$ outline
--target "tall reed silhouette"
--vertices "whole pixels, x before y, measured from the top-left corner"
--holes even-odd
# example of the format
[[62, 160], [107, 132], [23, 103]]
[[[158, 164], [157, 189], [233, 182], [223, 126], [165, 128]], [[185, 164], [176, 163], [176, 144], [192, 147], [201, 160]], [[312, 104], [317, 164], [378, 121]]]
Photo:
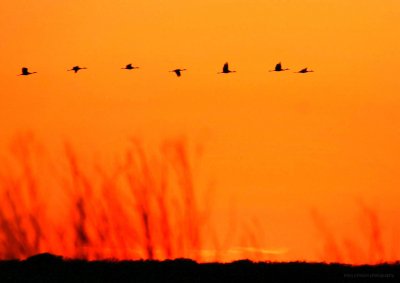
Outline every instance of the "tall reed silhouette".
[[[50, 252], [72, 258], [93, 259], [115, 258], [120, 259], [168, 259], [185, 257], [200, 261], [204, 259], [205, 239], [211, 237], [210, 233], [216, 233], [211, 223], [210, 206], [212, 200], [200, 201], [204, 197], [203, 190], [196, 187], [193, 165], [194, 158], [185, 140], [176, 140], [166, 141], [154, 154], [138, 139], [132, 139], [123, 154], [112, 164], [91, 163], [84, 160], [69, 143], [65, 143], [62, 156], [58, 155], [55, 162], [51, 156], [32, 134], [24, 134], [15, 139], [10, 148], [11, 155], [1, 156], [0, 179], [0, 259], [23, 258], [42, 252]], [[215, 258], [224, 251], [215, 246]], [[230, 232], [230, 240], [235, 233]], [[211, 241], [207, 240], [209, 250]], [[211, 259], [208, 251], [207, 259]]]
[[359, 233], [350, 235], [340, 235], [317, 210], [311, 210], [312, 219], [322, 241], [321, 260], [329, 262], [335, 262], [357, 264], [377, 264], [385, 262], [393, 262], [398, 261], [400, 254], [400, 249], [394, 242], [389, 245], [383, 243], [390, 242], [387, 234], [392, 233], [395, 229], [384, 229], [380, 219], [378, 211], [365, 203], [359, 202], [360, 219], [356, 226]]

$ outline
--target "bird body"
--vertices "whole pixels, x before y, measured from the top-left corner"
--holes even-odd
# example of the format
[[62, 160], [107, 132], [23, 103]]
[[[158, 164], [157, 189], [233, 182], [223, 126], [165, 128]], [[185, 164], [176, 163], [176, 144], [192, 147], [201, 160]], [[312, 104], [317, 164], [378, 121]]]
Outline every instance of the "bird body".
[[124, 67], [126, 68], [121, 68], [124, 69], [131, 70], [140, 68], [135, 66], [132, 65], [132, 64], [128, 64]]
[[84, 69], [88, 69], [85, 67], [74, 66], [74, 67], [67, 71], [74, 71], [74, 73], [76, 73], [80, 70]]
[[315, 72], [312, 70], [308, 70], [308, 68], [304, 68], [299, 71], [294, 73], [304, 73]]
[[275, 70], [270, 70], [270, 72], [279, 72], [289, 70], [289, 68], [282, 68], [282, 65], [280, 61], [279, 63], [277, 63], [274, 69]]
[[29, 68], [23, 67], [21, 72], [22, 73], [17, 76], [21, 76], [21, 75], [25, 76], [37, 73], [38, 72], [29, 72], [28, 69]]
[[181, 72], [184, 71], [188, 70], [186, 69], [176, 69], [169, 72], [174, 72], [179, 78], [181, 76]]
[[224, 74], [236, 72], [237, 71], [231, 70], [229, 70], [229, 65], [227, 61], [223, 66], [222, 72], [217, 73], [220, 74]]

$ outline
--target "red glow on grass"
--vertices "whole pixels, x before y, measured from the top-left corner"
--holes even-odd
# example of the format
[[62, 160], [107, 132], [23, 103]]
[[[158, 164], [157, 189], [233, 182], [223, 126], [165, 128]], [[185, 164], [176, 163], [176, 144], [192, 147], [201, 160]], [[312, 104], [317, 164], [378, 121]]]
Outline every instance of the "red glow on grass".
[[[193, 164], [198, 157], [184, 140], [165, 141], [157, 150], [152, 151], [137, 139], [132, 139], [127, 148], [110, 163], [88, 162], [67, 142], [55, 160], [31, 134], [19, 136], [12, 142], [8, 153], [1, 156], [0, 181], [0, 259], [26, 258], [38, 253], [49, 252], [71, 258], [92, 259], [159, 259], [189, 258], [198, 261], [228, 261], [246, 258], [253, 260], [284, 260], [284, 255], [291, 251], [285, 247], [272, 249], [265, 247], [265, 235], [260, 220], [253, 218], [243, 225], [237, 221], [236, 212], [232, 209], [224, 232], [220, 230], [217, 223], [213, 222], [212, 208], [213, 200], [205, 188], [199, 188]], [[360, 264], [398, 260], [399, 249], [395, 239], [390, 248], [378, 211], [370, 206], [360, 203], [360, 219], [358, 233], [342, 237], [318, 211], [314, 210], [311, 215], [318, 232], [317, 239], [322, 241], [321, 261]], [[310, 253], [314, 253], [317, 247], [310, 247]]]
[[[0, 259], [23, 258], [39, 253], [46, 252], [58, 254], [71, 258], [94, 259], [159, 259], [190, 258], [198, 261], [211, 260], [228, 260], [245, 256], [254, 260], [266, 259], [266, 256], [255, 251], [250, 252], [246, 250], [232, 256], [224, 256], [232, 247], [228, 246], [221, 248], [218, 244], [218, 234], [210, 222], [209, 206], [212, 201], [206, 198], [204, 203], [199, 203], [203, 190], [195, 186], [192, 164], [193, 159], [186, 143], [182, 140], [167, 141], [152, 155], [138, 139], [132, 139], [124, 153], [111, 164], [104, 166], [98, 163], [88, 165], [76, 152], [72, 146], [66, 143], [60, 157], [53, 161], [43, 147], [31, 134], [19, 136], [11, 145], [11, 156], [3, 157], [0, 179], [1, 206], [0, 215]], [[256, 234], [248, 235], [251, 244], [256, 243]]]

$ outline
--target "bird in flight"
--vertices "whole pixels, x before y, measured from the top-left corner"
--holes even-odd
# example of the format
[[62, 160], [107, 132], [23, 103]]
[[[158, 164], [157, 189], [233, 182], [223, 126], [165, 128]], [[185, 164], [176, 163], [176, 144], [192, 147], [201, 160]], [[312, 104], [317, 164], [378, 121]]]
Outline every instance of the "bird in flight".
[[123, 68], [120, 69], [125, 69], [130, 70], [137, 69], [140, 67], [134, 66], [132, 64], [128, 64]]
[[86, 69], [88, 68], [84, 67], [75, 66], [69, 70], [66, 71], [74, 71], [74, 73], [77, 73], [79, 70]]
[[229, 70], [229, 64], [226, 62], [223, 66], [222, 72], [217, 73], [219, 74], [223, 74], [221, 73], [225, 74], [235, 72], [237, 72], [233, 70]]
[[270, 72], [277, 72], [289, 70], [289, 68], [287, 68], [283, 69], [282, 66], [281, 62], [280, 62], [277, 64], [276, 65], [274, 70], [270, 70]]
[[186, 69], [176, 69], [169, 72], [174, 72], [179, 78], [181, 76], [181, 72], [184, 71], [188, 70]]
[[308, 70], [308, 68], [304, 68], [299, 71], [294, 73], [302, 73], [315, 72], [312, 70]]
[[23, 66], [21, 74], [17, 75], [20, 76], [22, 75], [25, 76], [37, 73], [38, 72], [30, 72], [29, 73], [28, 68], [24, 67]]

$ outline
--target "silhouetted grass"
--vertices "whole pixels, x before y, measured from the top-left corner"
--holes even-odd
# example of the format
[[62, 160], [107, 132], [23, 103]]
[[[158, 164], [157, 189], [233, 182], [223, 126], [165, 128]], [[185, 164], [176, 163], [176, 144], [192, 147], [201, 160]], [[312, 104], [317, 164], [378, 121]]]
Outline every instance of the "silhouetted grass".
[[[315, 210], [311, 212], [312, 218], [319, 233], [319, 237], [323, 240], [322, 257], [326, 262], [334, 262], [358, 264], [380, 264], [386, 262], [392, 262], [398, 260], [399, 256], [399, 252], [394, 243], [392, 247], [384, 244], [383, 233], [384, 230], [377, 210], [360, 201], [359, 206], [361, 214], [361, 219], [357, 226], [359, 226], [357, 234], [347, 235], [339, 235], [333, 227], [329, 226], [327, 222], [320, 213]], [[392, 255], [389, 255], [389, 250]]]
[[59, 257], [48, 254], [42, 254], [29, 258], [24, 261], [0, 261], [0, 277], [3, 282], [44, 282], [272, 282], [276, 283], [281, 282], [397, 282], [400, 274], [400, 264], [388, 264], [355, 266], [338, 264], [306, 263], [302, 262], [280, 263], [252, 262], [247, 260], [243, 260], [225, 264], [217, 263], [207, 263], [199, 264], [192, 260], [184, 259], [161, 261], [150, 260], [142, 261], [101, 261], [65, 260]]
[[[39, 142], [30, 133], [16, 137], [10, 147], [10, 156], [2, 156], [0, 162], [0, 259], [23, 259], [36, 254], [46, 252], [62, 255], [67, 258], [94, 260], [107, 259], [143, 259], [158, 260], [180, 258], [188, 258], [198, 261], [226, 259], [229, 252], [239, 252], [236, 258], [248, 258], [254, 260], [267, 260], [274, 257], [262, 253], [263, 230], [256, 219], [247, 226], [239, 226], [232, 214], [225, 239], [211, 224], [210, 205], [212, 201], [209, 197], [200, 202], [202, 190], [195, 185], [192, 155], [184, 140], [167, 141], [155, 152], [148, 149], [138, 139], [132, 139], [124, 152], [111, 163], [106, 164], [86, 162], [68, 142], [64, 145], [62, 153], [54, 161]], [[324, 244], [322, 260], [329, 262], [372, 263], [381, 263], [388, 259], [388, 252], [392, 253], [392, 258], [398, 259], [397, 250], [384, 245], [380, 220], [376, 211], [361, 203], [364, 232], [341, 241], [320, 214], [314, 211], [313, 218]], [[368, 247], [358, 242], [360, 236], [368, 238]], [[243, 248], [234, 247], [239, 241]]]
[[[57, 166], [43, 171], [38, 166], [38, 162], [43, 162], [47, 157], [36, 150], [39, 145], [32, 135], [22, 135], [12, 143], [13, 156], [4, 167], [0, 176], [0, 192], [2, 196], [0, 215], [0, 259], [24, 258], [42, 251], [58, 252], [73, 258], [94, 259], [111, 257], [157, 259], [181, 257], [200, 259], [201, 247], [201, 231], [205, 223], [199, 223], [206, 210], [200, 211], [196, 202], [196, 196], [186, 144], [181, 140], [166, 142], [163, 146], [159, 156], [148, 156], [142, 144], [134, 139], [122, 158], [111, 172], [107, 172], [98, 164], [92, 168], [85, 168], [71, 145], [64, 144], [64, 158], [57, 160]], [[50, 204], [45, 194], [64, 197], [60, 210], [49, 210]], [[47, 219], [49, 214], [64, 213], [65, 219], [58, 219], [60, 225], [51, 225]], [[52, 174], [62, 176], [58, 181], [46, 184], [45, 179]], [[54, 242], [49, 242], [45, 235], [57, 235]]]
[[[43, 252], [49, 252], [77, 259], [158, 259], [189, 258], [200, 261], [204, 259], [204, 243], [205, 233], [216, 233], [210, 223], [209, 207], [210, 199], [200, 204], [202, 190], [195, 187], [192, 164], [193, 158], [184, 139], [164, 142], [158, 150], [152, 153], [137, 139], [132, 139], [125, 151], [110, 164], [88, 163], [79, 155], [69, 143], [65, 143], [63, 150], [54, 161], [32, 134], [25, 134], [17, 137], [10, 146], [11, 155], [2, 157], [0, 172], [0, 259], [21, 259]], [[220, 247], [215, 247], [215, 258], [224, 251]], [[207, 249], [207, 260], [210, 260], [210, 240]], [[235, 237], [234, 233], [230, 233], [230, 238]], [[251, 242], [256, 242], [253, 234]]]

